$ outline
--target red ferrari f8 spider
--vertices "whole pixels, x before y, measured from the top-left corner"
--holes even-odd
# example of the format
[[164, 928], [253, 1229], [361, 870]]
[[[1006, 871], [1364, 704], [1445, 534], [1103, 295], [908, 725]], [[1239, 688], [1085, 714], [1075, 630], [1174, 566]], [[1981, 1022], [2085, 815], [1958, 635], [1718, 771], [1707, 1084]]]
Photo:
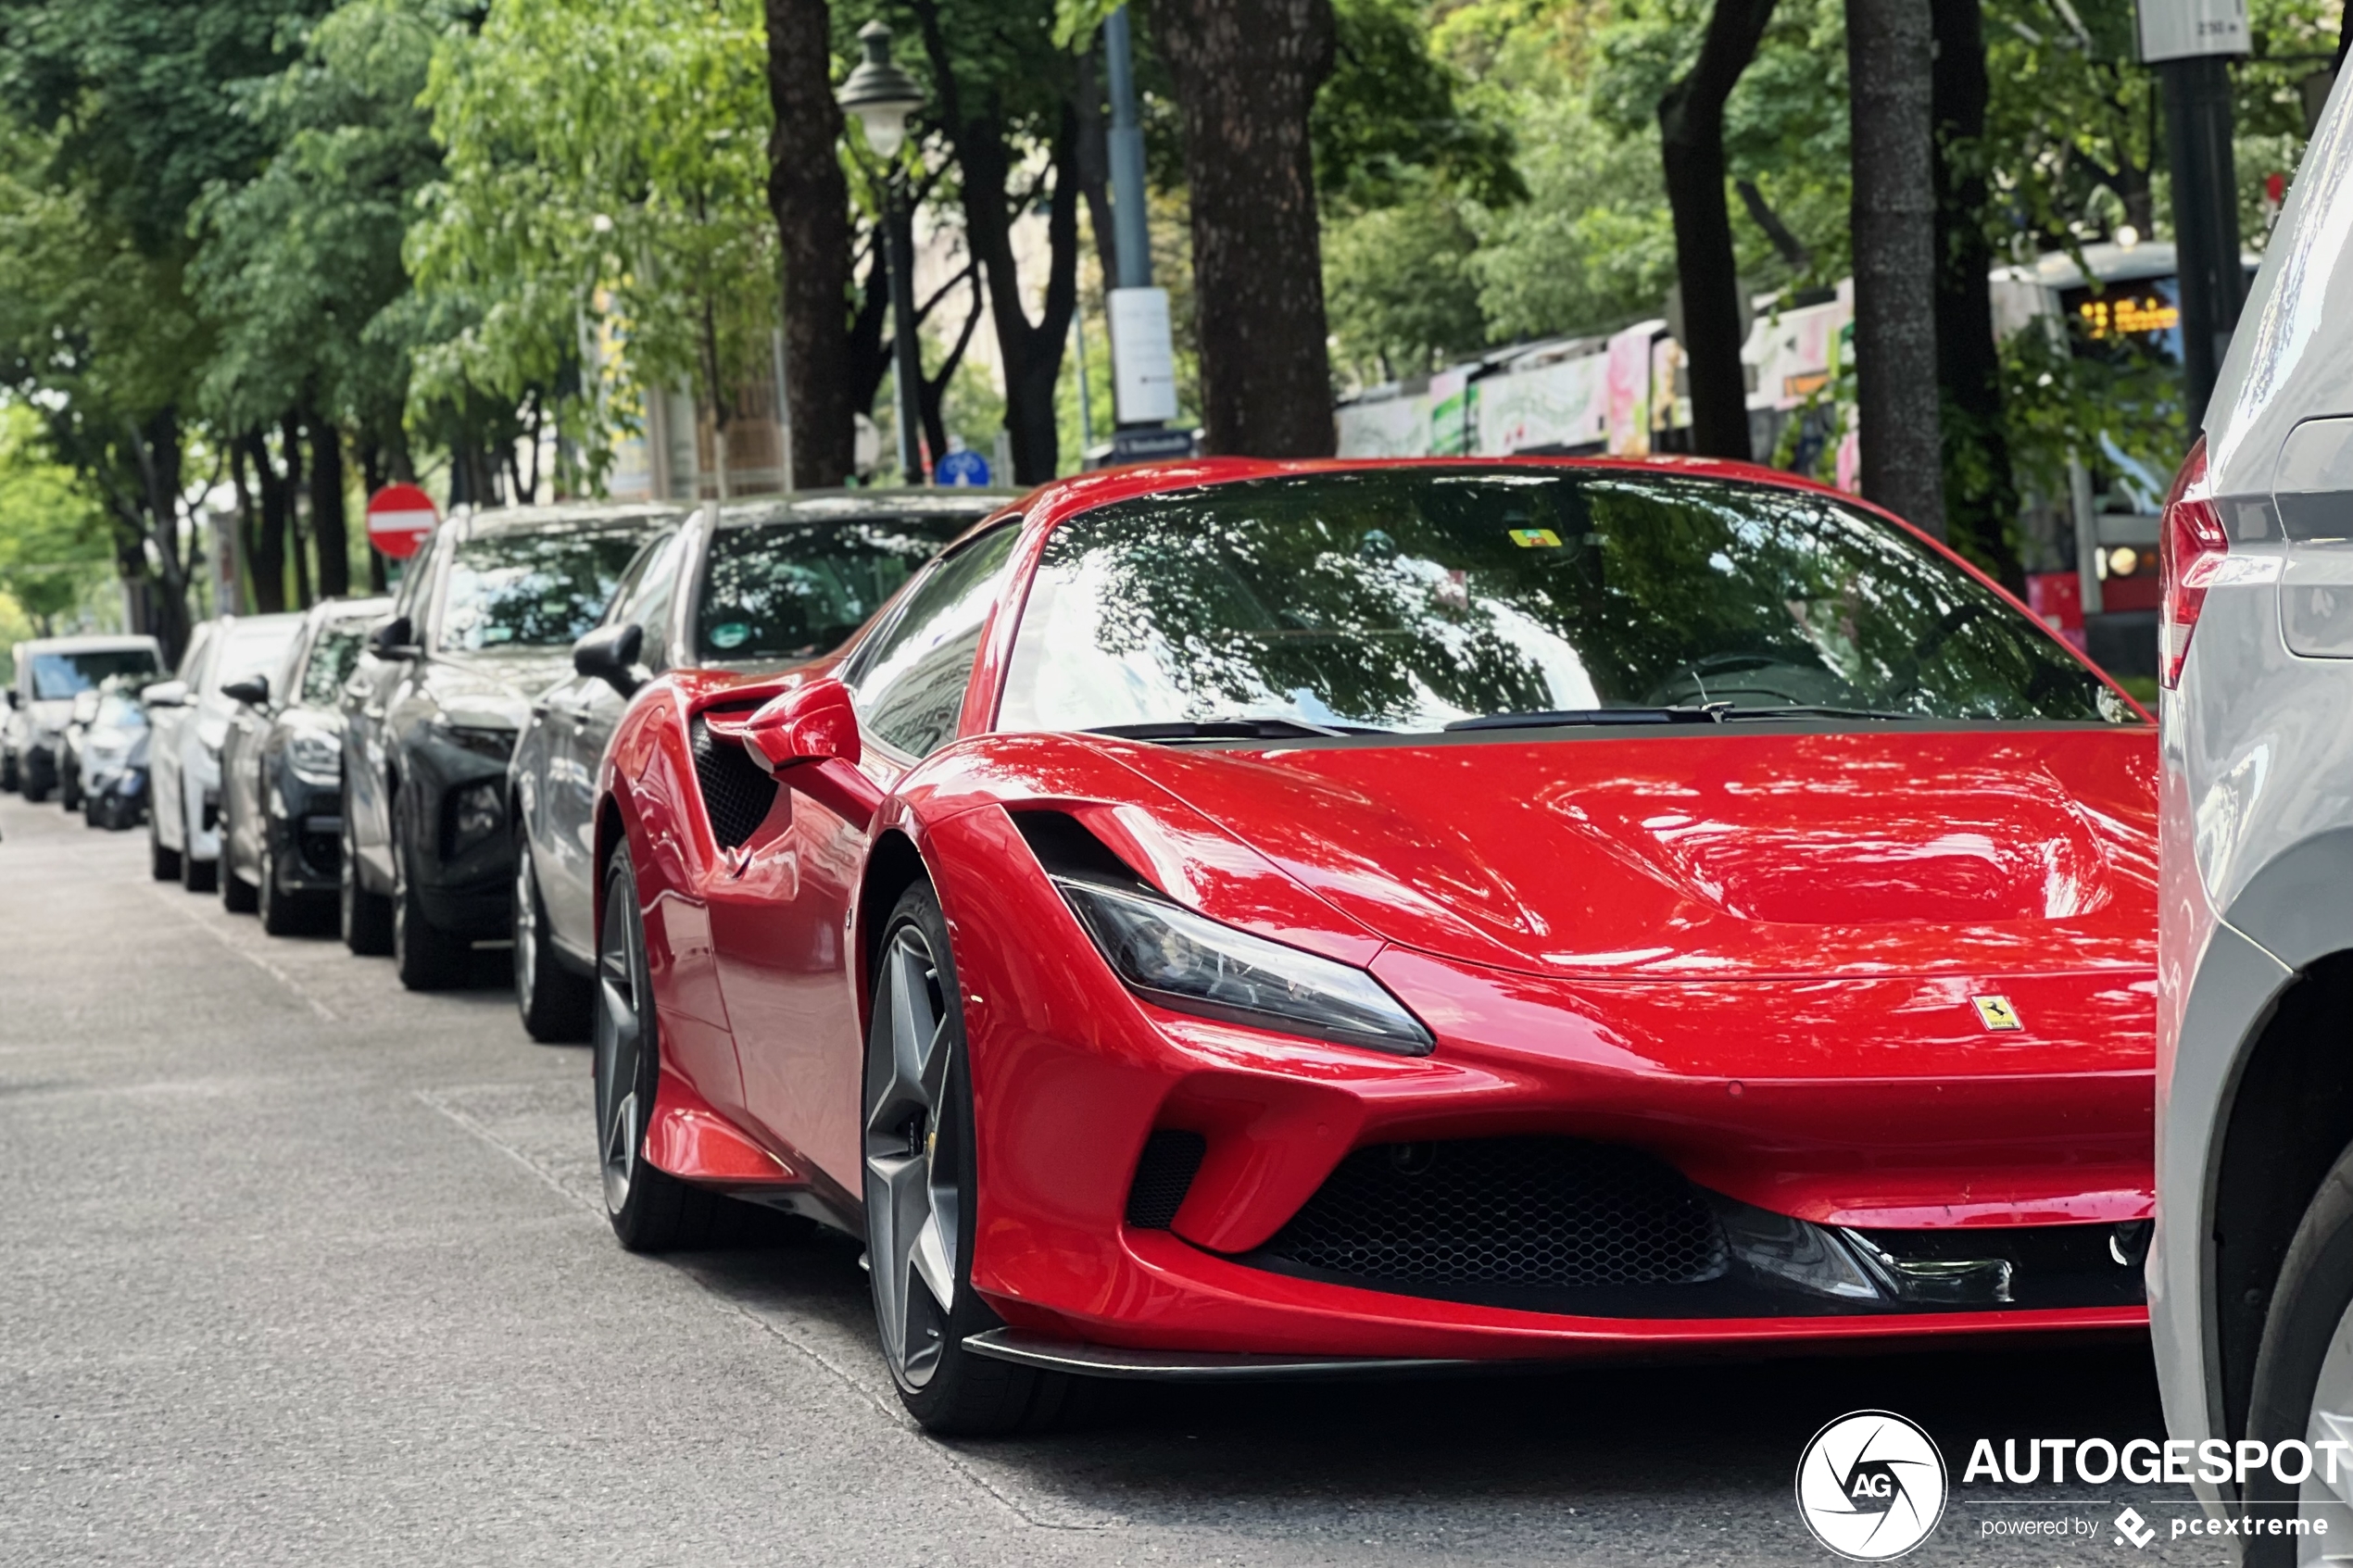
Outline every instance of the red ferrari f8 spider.
[[934, 1429], [979, 1431], [1051, 1419], [1077, 1375], [1210, 1376], [2139, 1325], [2151, 1184], [2155, 733], [2143, 712], [1991, 583], [1892, 517], [1788, 477], [1724, 463], [1558, 460], [1202, 464], [1095, 474], [1042, 488], [947, 550], [838, 656], [777, 678], [677, 671], [638, 695], [602, 764], [597, 1096], [606, 1198], [625, 1246], [690, 1246], [729, 1198], [794, 1210], [863, 1237], [884, 1351], [909, 1409]]

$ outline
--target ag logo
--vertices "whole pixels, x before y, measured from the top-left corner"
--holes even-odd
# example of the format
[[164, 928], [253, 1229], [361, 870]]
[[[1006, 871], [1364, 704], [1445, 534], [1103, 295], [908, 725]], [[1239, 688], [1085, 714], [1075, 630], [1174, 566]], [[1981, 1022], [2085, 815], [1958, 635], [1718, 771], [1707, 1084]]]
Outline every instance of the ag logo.
[[1940, 1451], [1919, 1426], [1889, 1411], [1851, 1412], [1819, 1430], [1804, 1449], [1795, 1481], [1800, 1514], [1814, 1536], [1831, 1551], [1854, 1561], [1879, 1562], [1901, 1557], [1929, 1537], [1941, 1520], [1947, 1496], [1947, 1476]]

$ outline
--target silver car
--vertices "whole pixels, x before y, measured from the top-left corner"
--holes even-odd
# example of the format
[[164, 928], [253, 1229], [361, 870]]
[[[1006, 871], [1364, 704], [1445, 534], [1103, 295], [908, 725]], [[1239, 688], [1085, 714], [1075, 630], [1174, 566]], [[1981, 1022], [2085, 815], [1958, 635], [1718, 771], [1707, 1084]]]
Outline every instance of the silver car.
[[238, 704], [222, 688], [273, 668], [304, 621], [300, 614], [283, 613], [251, 616], [224, 616], [197, 627], [174, 679], [148, 686], [141, 696], [149, 714], [152, 800], [150, 812], [151, 870], [157, 880], [179, 879], [189, 891], [214, 891], [220, 850], [220, 750]]
[[2353, 119], [2341, 79], [2275, 231], [2193, 452], [2164, 510], [2161, 636], [2161, 846], [2158, 1229], [2147, 1274], [2158, 1365], [2171, 1433], [2231, 1457], [2191, 1471], [2209, 1511], [2242, 1514], [2248, 1563], [2335, 1561], [2353, 1549]]

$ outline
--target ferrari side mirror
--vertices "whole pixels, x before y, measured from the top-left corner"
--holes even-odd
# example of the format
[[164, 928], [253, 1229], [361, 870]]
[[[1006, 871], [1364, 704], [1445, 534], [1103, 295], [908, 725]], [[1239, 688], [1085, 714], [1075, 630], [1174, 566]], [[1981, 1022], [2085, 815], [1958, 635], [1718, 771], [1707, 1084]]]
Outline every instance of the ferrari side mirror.
[[596, 629], [580, 638], [573, 646], [573, 663], [577, 675], [603, 681], [625, 699], [634, 695], [644, 683], [635, 670], [643, 647], [643, 628], [634, 622]]
[[220, 689], [222, 695], [238, 703], [258, 708], [266, 705], [269, 699], [269, 684], [266, 676], [255, 675], [223, 685]]
[[744, 745], [755, 762], [771, 771], [796, 762], [837, 760], [855, 766], [862, 756], [858, 723], [848, 689], [837, 680], [824, 676], [779, 695], [751, 715], [742, 730]]

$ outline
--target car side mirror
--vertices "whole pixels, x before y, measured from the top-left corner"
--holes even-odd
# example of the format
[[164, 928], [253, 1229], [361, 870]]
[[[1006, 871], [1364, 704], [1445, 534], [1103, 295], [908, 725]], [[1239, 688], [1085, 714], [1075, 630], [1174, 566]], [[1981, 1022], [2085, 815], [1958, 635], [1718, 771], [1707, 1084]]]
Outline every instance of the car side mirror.
[[420, 651], [415, 643], [412, 622], [409, 617], [397, 615], [385, 622], [369, 635], [369, 647], [375, 657], [384, 659], [400, 660], [414, 659]]
[[633, 622], [594, 629], [573, 645], [573, 662], [576, 674], [604, 682], [625, 699], [633, 696], [644, 684], [636, 670], [643, 645], [643, 627]]
[[6, 691], [6, 702], [8, 709], [13, 710], [19, 709], [21, 703], [20, 694], [15, 687], [11, 686]]
[[269, 684], [266, 676], [255, 675], [224, 684], [220, 689], [223, 696], [240, 704], [258, 708], [266, 705], [269, 699]]
[[142, 689], [141, 699], [144, 706], [150, 708], [179, 708], [186, 705], [187, 689], [184, 683], [173, 680], [149, 685]]
[[859, 727], [848, 688], [838, 680], [824, 676], [779, 695], [751, 715], [741, 730], [744, 746], [755, 762], [769, 771], [796, 763], [837, 760], [855, 767], [862, 754]]

